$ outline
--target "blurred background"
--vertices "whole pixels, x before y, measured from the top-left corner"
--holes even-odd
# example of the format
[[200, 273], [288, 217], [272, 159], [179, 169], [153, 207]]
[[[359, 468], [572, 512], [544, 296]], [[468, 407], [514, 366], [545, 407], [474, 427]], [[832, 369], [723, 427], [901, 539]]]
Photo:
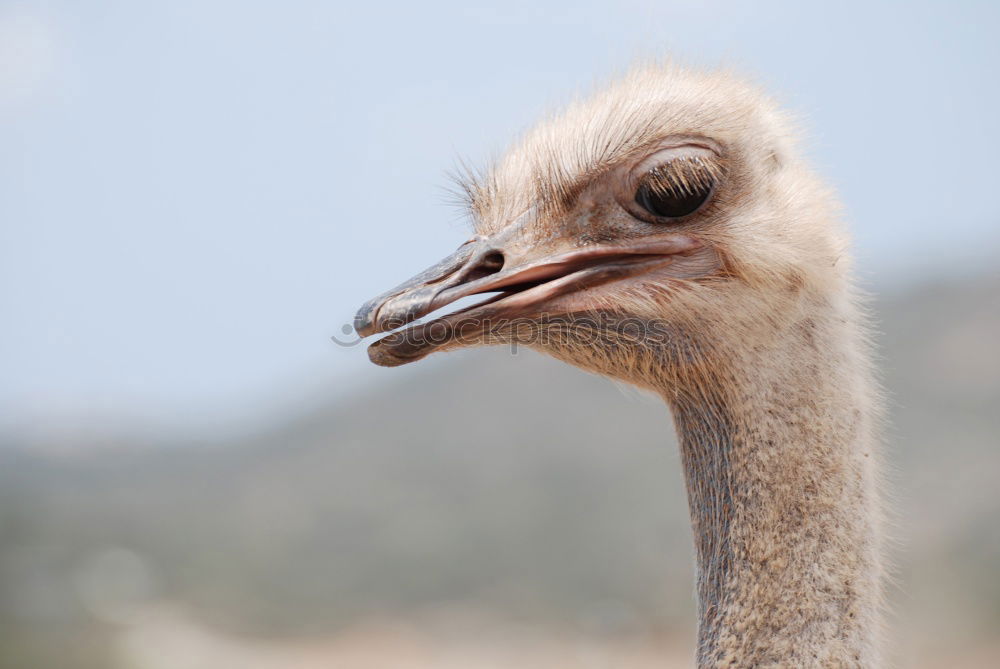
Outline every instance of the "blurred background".
[[668, 415], [659, 402], [527, 352], [479, 351], [436, 357], [412, 367], [387, 370], [368, 365], [364, 347], [332, 344], [361, 302], [444, 255], [466, 238], [468, 222], [449, 202], [446, 173], [462, 159], [480, 165], [536, 117], [641, 58], [671, 54], [686, 62], [734, 67], [764, 86], [803, 120], [811, 159], [841, 194], [856, 236], [862, 283], [875, 296], [881, 365], [890, 396], [889, 475], [895, 497], [894, 653], [902, 667], [1000, 666], [1000, 412], [1000, 286], [997, 182], [1000, 6], [994, 2], [740, 2], [712, 1], [341, 3], [228, 0], [0, 0], [0, 667], [78, 669], [632, 667], [690, 666], [694, 628], [690, 534], [677, 451]]

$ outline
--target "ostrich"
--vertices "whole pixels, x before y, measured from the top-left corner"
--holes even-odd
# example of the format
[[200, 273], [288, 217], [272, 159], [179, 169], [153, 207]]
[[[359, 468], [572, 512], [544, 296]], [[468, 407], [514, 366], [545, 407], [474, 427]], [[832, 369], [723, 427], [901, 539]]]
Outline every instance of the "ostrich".
[[[354, 326], [361, 335], [391, 332], [369, 346], [370, 359], [382, 366], [404, 365], [434, 351], [518, 341], [582, 368], [656, 392], [670, 407], [679, 439], [695, 545], [699, 667], [871, 667], [880, 665], [882, 574], [878, 456], [879, 391], [873, 378], [864, 309], [852, 282], [847, 243], [832, 195], [797, 157], [791, 123], [766, 97], [729, 74], [656, 65], [644, 67], [532, 129], [488, 170], [462, 178], [476, 232], [453, 255], [361, 307]], [[461, 298], [491, 292], [478, 304], [398, 329]]]

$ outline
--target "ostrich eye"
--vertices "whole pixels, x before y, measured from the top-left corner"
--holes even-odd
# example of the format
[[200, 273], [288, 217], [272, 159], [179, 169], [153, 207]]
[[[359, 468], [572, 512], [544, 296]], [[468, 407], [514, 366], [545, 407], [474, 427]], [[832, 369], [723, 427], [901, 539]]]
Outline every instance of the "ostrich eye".
[[634, 202], [651, 215], [661, 218], [680, 218], [694, 213], [707, 201], [712, 192], [715, 182], [715, 173], [701, 160], [689, 160], [679, 159], [652, 169], [641, 178], [634, 196]]
[[700, 189], [694, 192], [686, 193], [676, 193], [664, 192], [644, 183], [636, 191], [635, 200], [642, 208], [657, 217], [672, 218], [679, 218], [695, 212], [707, 199], [711, 189]]

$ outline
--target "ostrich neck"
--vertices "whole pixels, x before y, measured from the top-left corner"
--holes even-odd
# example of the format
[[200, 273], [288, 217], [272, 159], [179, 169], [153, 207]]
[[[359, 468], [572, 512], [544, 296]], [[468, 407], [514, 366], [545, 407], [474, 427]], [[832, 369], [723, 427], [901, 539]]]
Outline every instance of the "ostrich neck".
[[829, 666], [876, 667], [880, 598], [880, 575], [875, 462], [877, 455], [871, 408], [877, 399], [868, 375], [865, 348], [848, 318], [806, 319], [774, 337], [764, 350], [730, 356], [714, 378], [692, 380], [691, 387], [664, 393], [671, 406], [680, 439], [696, 552], [699, 619], [698, 667]]

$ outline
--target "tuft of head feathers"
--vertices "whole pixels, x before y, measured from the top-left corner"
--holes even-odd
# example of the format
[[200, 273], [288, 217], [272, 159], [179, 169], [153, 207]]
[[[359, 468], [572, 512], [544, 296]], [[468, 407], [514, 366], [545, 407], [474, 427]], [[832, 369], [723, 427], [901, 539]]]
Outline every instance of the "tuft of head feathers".
[[637, 67], [622, 78], [589, 95], [571, 102], [566, 108], [542, 121], [515, 142], [501, 158], [481, 173], [463, 173], [461, 186], [479, 231], [488, 232], [538, 203], [559, 206], [584, 182], [668, 135], [706, 136], [779, 160], [790, 154], [797, 135], [790, 120], [768, 97], [734, 76], [721, 72], [701, 72], [668, 64]]

